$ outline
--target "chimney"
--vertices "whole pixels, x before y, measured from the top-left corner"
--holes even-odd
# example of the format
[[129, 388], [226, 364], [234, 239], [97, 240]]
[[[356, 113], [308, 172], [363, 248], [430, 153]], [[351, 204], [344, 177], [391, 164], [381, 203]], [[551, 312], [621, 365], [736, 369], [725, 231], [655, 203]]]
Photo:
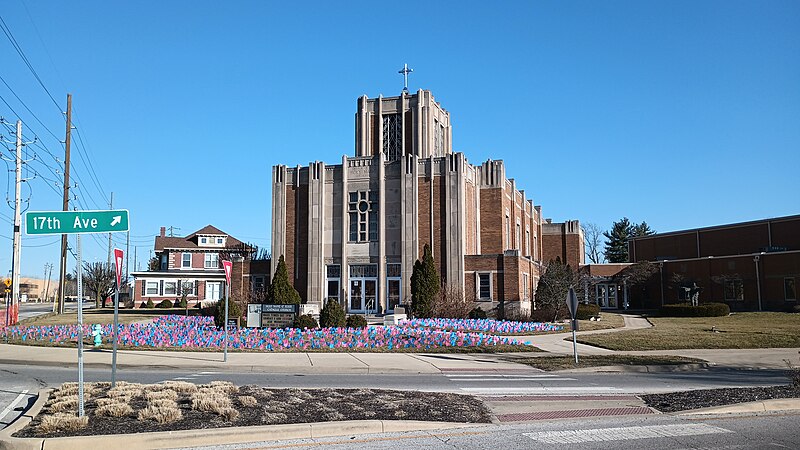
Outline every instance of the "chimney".
[[162, 227], [164, 226], [160, 227], [160, 237], [165, 237], [166, 229], [166, 227]]

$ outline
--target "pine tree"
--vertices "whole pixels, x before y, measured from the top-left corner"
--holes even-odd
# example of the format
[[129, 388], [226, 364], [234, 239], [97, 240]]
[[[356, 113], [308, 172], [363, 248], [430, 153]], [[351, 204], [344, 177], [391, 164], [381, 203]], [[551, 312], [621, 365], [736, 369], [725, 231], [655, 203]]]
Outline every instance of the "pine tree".
[[627, 217], [623, 217], [620, 221], [614, 222], [610, 231], [603, 233], [606, 238], [604, 255], [609, 263], [621, 263], [628, 262], [628, 240], [631, 236], [632, 229], [632, 225]]
[[645, 221], [641, 222], [643, 223], [637, 225], [633, 225], [631, 231], [631, 237], [648, 236], [656, 233], [654, 229], [653, 231]]
[[268, 291], [267, 301], [274, 304], [301, 304], [301, 298], [299, 294], [294, 288], [289, 281], [288, 273], [283, 255], [281, 255], [273, 278]]
[[415, 262], [411, 279], [411, 288], [412, 300], [411, 309], [416, 317], [424, 318], [433, 317], [434, 302], [438, 295], [441, 281], [437, 271], [430, 247], [426, 244], [424, 247], [422, 260]]
[[[224, 327], [225, 311], [225, 303], [227, 300], [227, 298], [223, 298], [217, 302], [214, 312], [214, 317], [215, 325], [219, 327]], [[228, 305], [228, 319], [235, 319], [241, 317], [242, 313], [242, 309], [238, 303], [235, 299], [231, 299]]]

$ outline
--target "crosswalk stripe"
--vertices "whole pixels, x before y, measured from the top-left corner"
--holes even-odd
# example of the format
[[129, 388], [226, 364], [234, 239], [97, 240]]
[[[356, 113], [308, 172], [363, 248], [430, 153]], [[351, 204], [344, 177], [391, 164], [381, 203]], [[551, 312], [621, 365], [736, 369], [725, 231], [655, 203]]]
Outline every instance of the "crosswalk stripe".
[[579, 430], [547, 431], [527, 433], [522, 433], [535, 441], [552, 444], [568, 444], [589, 442], [616, 441], [669, 437], [688, 436], [723, 433], [733, 433], [733, 431], [705, 424], [680, 424], [678, 425], [659, 425]]

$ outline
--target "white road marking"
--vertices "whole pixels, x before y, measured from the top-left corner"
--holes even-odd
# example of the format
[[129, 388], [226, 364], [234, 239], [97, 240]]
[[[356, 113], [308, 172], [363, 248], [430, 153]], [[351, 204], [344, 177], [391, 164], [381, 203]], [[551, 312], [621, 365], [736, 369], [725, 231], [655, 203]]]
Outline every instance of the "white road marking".
[[572, 394], [579, 393], [619, 393], [621, 389], [613, 387], [533, 387], [497, 388], [486, 387], [482, 388], [460, 388], [461, 391], [467, 392], [473, 394], [535, 394], [564, 393]]
[[733, 433], [733, 431], [705, 424], [680, 424], [678, 425], [661, 425], [579, 430], [549, 431], [527, 433], [523, 434], [535, 441], [552, 444], [564, 444], [609, 441], [615, 441], [684, 436], [692, 436], [723, 433]]
[[[472, 382], [495, 381], [502, 381], [506, 382], [521, 381], [535, 381], [535, 379], [522, 379], [498, 378], [484, 377], [482, 378], [460, 379], [452, 381], [467, 382]], [[549, 378], [545, 381], [574, 381], [577, 379], [571, 378]]]
[[21, 392], [12, 403], [7, 406], [0, 414], [0, 420], [4, 419], [17, 405], [28, 393], [30, 391], [26, 389]]
[[449, 378], [477, 378], [481, 377], [486, 378], [547, 378], [556, 378], [560, 375], [550, 374], [521, 375], [488, 374], [484, 375], [478, 374], [446, 374], [445, 376]]

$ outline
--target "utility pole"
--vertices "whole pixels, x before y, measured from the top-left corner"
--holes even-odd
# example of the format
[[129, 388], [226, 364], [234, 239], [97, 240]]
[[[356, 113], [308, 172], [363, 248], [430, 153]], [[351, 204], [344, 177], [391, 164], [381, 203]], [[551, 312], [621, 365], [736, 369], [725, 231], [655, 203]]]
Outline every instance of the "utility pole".
[[[125, 275], [125, 279], [126, 289], [128, 286], [129, 272], [130, 254], [129, 250], [130, 244], [130, 230], [126, 234], [126, 248], [125, 252], [126, 252]], [[129, 299], [132, 300], [132, 295], [130, 295], [130, 291], [128, 290], [129, 295]]]
[[[108, 234], [108, 247], [107, 264], [107, 268], [109, 268], [110, 270], [111, 264], [112, 242], [112, 234], [110, 231]], [[113, 192], [111, 192], [110, 195], [109, 210], [113, 210]]]
[[[72, 104], [71, 94], [67, 94], [66, 128], [65, 147], [65, 163], [63, 191], [63, 211], [69, 211], [69, 185], [70, 163], [70, 149], [71, 127], [71, 102]], [[67, 259], [67, 235], [62, 233], [61, 244], [60, 267], [59, 277], [58, 296], [57, 300], [58, 306], [58, 314], [64, 314], [64, 293]]]
[[49, 295], [50, 281], [52, 273], [53, 265], [50, 263], [46, 263], [45, 265], [46, 283], [44, 299], [46, 303], [47, 299], [48, 301]]
[[[21, 248], [21, 197], [21, 177], [22, 155], [22, 123], [19, 119], [16, 124], [16, 147], [15, 170], [15, 190], [13, 244], [12, 271], [12, 294], [10, 307], [13, 309], [15, 304], [18, 309], [19, 301], [20, 254]], [[13, 316], [11, 321], [14, 321]]]

